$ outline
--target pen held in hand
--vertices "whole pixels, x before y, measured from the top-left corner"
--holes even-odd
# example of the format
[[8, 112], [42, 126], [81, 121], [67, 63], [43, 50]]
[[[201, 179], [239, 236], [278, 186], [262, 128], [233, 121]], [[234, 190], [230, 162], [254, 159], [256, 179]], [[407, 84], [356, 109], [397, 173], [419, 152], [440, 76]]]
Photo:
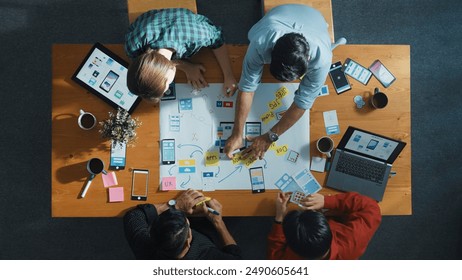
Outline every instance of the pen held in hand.
[[211, 213], [216, 215], [220, 215], [220, 213], [219, 212], [215, 210], [210, 207], [207, 206], [207, 210]]

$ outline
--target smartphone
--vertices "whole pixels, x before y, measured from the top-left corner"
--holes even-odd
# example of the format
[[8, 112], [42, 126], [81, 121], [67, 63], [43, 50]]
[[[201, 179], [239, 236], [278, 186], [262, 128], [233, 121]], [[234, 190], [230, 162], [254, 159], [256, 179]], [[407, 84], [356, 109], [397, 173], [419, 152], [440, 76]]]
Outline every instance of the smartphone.
[[[246, 122], [245, 127], [245, 136], [247, 136], [256, 137], [261, 135], [261, 122]], [[248, 139], [246, 137], [245, 143], [245, 147], [246, 147], [250, 146], [252, 142], [246, 140]]]
[[333, 83], [334, 88], [338, 95], [339, 94], [340, 94], [351, 89], [351, 86], [347, 78], [342, 69], [342, 63], [339, 61], [332, 64], [329, 71], [329, 75]]
[[265, 185], [264, 181], [263, 168], [261, 167], [255, 167], [249, 169], [251, 184], [252, 193], [260, 193], [265, 192]]
[[372, 73], [382, 85], [386, 88], [390, 86], [396, 79], [396, 77], [382, 64], [380, 60], [376, 60], [370, 65], [369, 69]]
[[120, 76], [111, 70], [107, 75], [102, 82], [100, 86], [101, 89], [107, 92], [109, 92], [113, 86], [116, 82], [119, 77]]
[[365, 85], [367, 85], [372, 75], [371, 71], [370, 71], [366, 68], [355, 61], [349, 58], [348, 57], [345, 61], [343, 68], [343, 72], [361, 83]]
[[133, 169], [132, 172], [132, 181], [131, 196], [131, 200], [144, 201], [148, 200], [147, 199], [148, 190], [149, 174], [149, 170], [143, 169]]
[[163, 165], [167, 165], [174, 164], [175, 162], [175, 139], [164, 139], [162, 140], [161, 141], [161, 157], [162, 163]]
[[170, 84], [168, 89], [161, 98], [161, 101], [171, 100], [175, 100], [176, 98], [175, 82], [170, 83]]
[[126, 161], [126, 143], [116, 143], [112, 142], [111, 145], [110, 160], [110, 164], [109, 169], [114, 170], [121, 170], [125, 169]]

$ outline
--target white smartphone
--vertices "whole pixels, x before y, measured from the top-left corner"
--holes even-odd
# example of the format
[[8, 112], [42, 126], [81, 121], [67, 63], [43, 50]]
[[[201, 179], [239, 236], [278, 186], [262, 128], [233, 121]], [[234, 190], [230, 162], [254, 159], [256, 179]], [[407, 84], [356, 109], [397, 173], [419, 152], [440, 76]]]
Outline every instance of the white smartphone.
[[349, 58], [348, 57], [345, 61], [343, 68], [344, 73], [348, 75], [366, 86], [372, 75], [371, 71], [370, 71], [366, 68], [355, 61]]
[[163, 165], [167, 165], [174, 164], [175, 162], [175, 139], [164, 139], [162, 140], [161, 141], [161, 153], [162, 163]]
[[144, 201], [148, 200], [147, 199], [148, 190], [149, 174], [149, 170], [143, 169], [133, 169], [132, 174], [131, 200]]
[[109, 169], [114, 170], [121, 170], [125, 169], [126, 163], [126, 143], [118, 143], [116, 144], [112, 142], [111, 145], [110, 162]]
[[370, 65], [369, 69], [372, 73], [382, 85], [386, 88], [390, 86], [396, 79], [396, 77], [382, 64], [380, 60], [376, 60]]

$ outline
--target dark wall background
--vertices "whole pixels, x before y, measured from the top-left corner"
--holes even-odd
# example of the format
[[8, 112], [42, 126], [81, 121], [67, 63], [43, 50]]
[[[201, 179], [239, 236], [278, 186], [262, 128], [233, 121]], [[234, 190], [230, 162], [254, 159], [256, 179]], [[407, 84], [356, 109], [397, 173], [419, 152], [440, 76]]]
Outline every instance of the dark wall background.
[[[133, 259], [132, 254], [124, 239], [121, 218], [51, 218], [50, 166], [51, 136], [51, 46], [55, 43], [122, 43], [128, 22], [125, 0], [34, 0], [0, 0], [0, 100], [2, 116], [0, 120], [0, 259]], [[386, 216], [363, 258], [368, 259], [461, 259], [462, 207], [462, 179], [460, 133], [462, 94], [460, 88], [461, 72], [459, 51], [462, 40], [462, 1], [410, 0], [343, 1], [333, 0], [334, 28], [337, 37], [345, 36], [351, 44], [411, 44], [412, 149], [413, 215], [400, 217]], [[261, 17], [260, 0], [197, 0], [198, 11], [223, 27], [228, 43], [247, 43], [246, 32]], [[247, 259], [260, 259], [265, 257], [266, 237], [271, 225], [272, 217], [260, 218], [227, 218], [226, 222], [243, 249]]]

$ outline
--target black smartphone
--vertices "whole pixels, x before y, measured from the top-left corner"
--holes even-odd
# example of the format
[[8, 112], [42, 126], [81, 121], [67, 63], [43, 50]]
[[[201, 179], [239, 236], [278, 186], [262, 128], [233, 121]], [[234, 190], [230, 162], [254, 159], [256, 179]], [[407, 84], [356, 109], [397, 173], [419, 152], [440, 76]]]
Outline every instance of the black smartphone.
[[351, 89], [351, 86], [347, 78], [342, 69], [342, 65], [341, 61], [339, 61], [332, 64], [329, 71], [329, 75], [333, 83], [334, 88], [338, 95], [339, 94], [340, 94]]
[[163, 165], [167, 165], [174, 164], [175, 162], [175, 139], [164, 139], [162, 140], [161, 141], [161, 157], [162, 163]]
[[169, 86], [168, 90], [167, 90], [161, 98], [161, 101], [171, 100], [175, 100], [176, 98], [175, 82], [172, 82]]
[[356, 80], [361, 83], [365, 85], [367, 85], [372, 75], [371, 71], [370, 71], [366, 68], [355, 61], [349, 58], [348, 57], [345, 61], [343, 68], [343, 72]]
[[260, 193], [265, 192], [265, 185], [264, 181], [263, 168], [261, 167], [255, 167], [249, 169], [251, 184], [252, 193]]
[[[261, 135], [261, 122], [246, 122], [245, 127], [245, 136], [257, 137]], [[246, 137], [245, 140], [245, 147], [246, 147], [250, 146], [252, 142], [248, 141]]]
[[116, 82], [119, 77], [119, 75], [111, 70], [109, 72], [100, 85], [100, 88], [105, 91], [108, 92], [110, 91], [113, 86]]
[[149, 174], [149, 170], [145, 169], [133, 169], [132, 172], [132, 181], [131, 196], [131, 200], [144, 201], [148, 200], [147, 199], [148, 190]]
[[370, 65], [369, 69], [372, 73], [382, 85], [386, 88], [390, 86], [396, 79], [396, 77], [384, 66], [380, 60], [376, 60]]
[[121, 170], [125, 169], [126, 161], [126, 143], [118, 143], [116, 144], [112, 142], [111, 145], [110, 160], [110, 164], [109, 169], [114, 170]]

